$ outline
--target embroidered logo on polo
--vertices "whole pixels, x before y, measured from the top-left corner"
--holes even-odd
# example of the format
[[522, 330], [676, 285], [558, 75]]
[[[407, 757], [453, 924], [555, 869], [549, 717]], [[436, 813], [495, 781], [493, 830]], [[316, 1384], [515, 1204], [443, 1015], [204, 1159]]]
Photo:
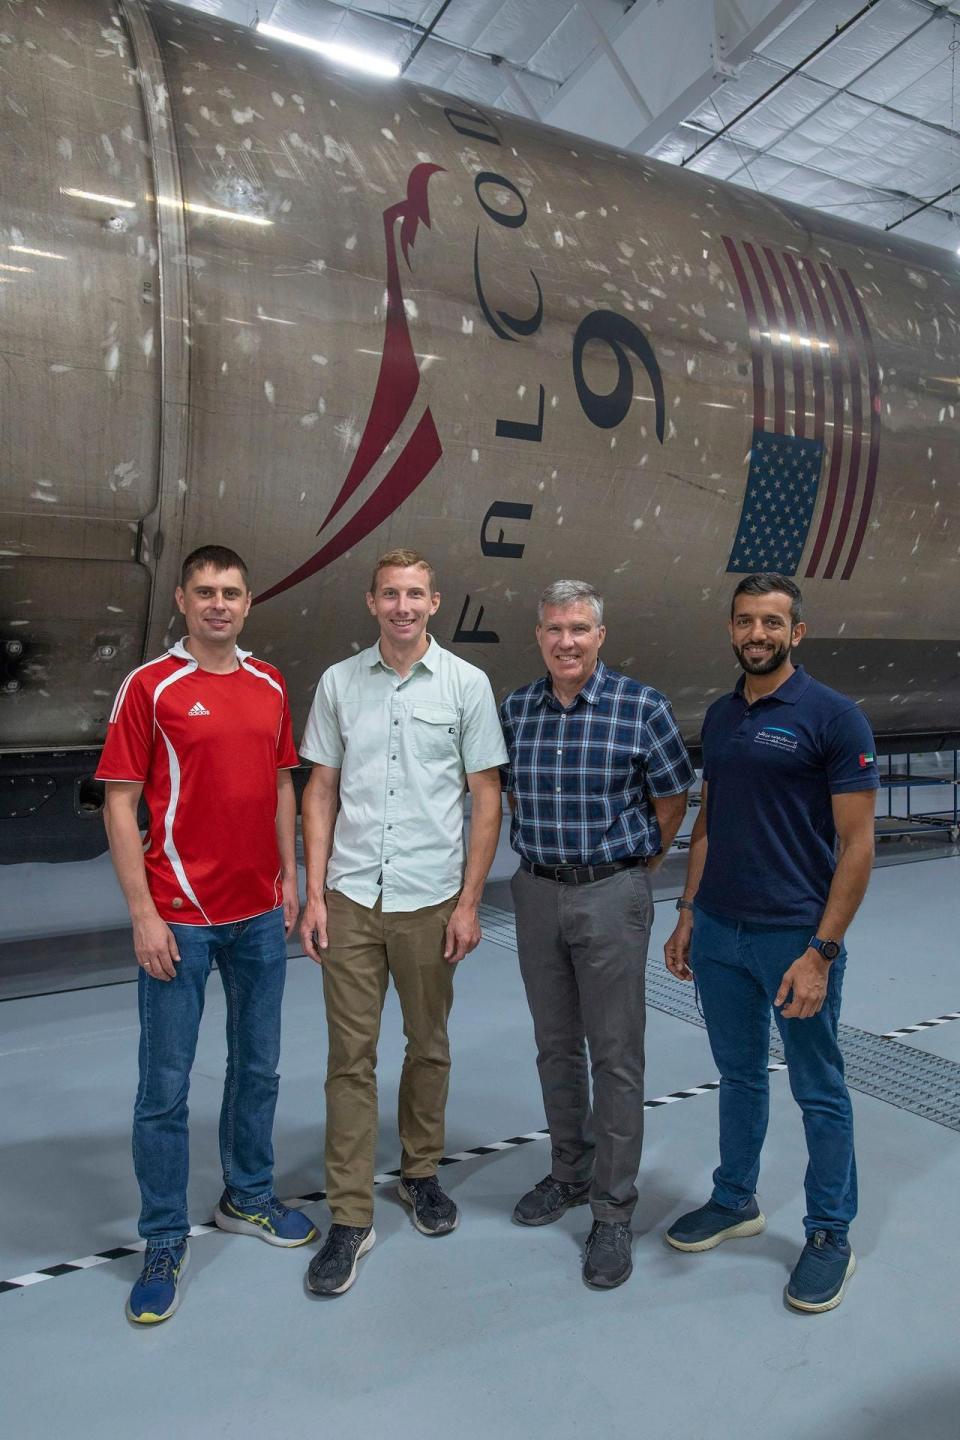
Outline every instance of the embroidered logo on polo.
[[861, 752], [858, 757], [858, 763], [860, 768], [866, 768], [875, 763], [876, 758], [874, 752]]
[[200, 716], [209, 716], [209, 710], [198, 700], [187, 713], [189, 717]]
[[783, 727], [771, 726], [766, 726], [757, 733], [754, 738], [754, 743], [763, 745], [791, 753], [795, 752], [799, 742], [796, 733]]

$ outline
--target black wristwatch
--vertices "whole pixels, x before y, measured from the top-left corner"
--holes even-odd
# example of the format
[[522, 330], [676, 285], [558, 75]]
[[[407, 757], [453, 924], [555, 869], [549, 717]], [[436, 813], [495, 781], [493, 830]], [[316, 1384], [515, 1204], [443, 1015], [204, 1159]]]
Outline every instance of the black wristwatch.
[[692, 902], [679, 897], [676, 901], [676, 909], [678, 912], [683, 911], [694, 911], [694, 906]]
[[827, 962], [833, 962], [840, 954], [841, 946], [839, 942], [829, 939], [822, 939], [814, 934], [809, 943], [809, 948], [815, 948]]

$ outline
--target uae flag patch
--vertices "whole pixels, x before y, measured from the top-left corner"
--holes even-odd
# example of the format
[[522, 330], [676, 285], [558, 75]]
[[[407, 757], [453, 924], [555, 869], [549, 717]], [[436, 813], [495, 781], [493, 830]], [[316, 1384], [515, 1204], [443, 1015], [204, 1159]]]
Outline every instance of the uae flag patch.
[[858, 758], [860, 768], [865, 768], [867, 767], [875, 762], [875, 754], [872, 752], [861, 752]]

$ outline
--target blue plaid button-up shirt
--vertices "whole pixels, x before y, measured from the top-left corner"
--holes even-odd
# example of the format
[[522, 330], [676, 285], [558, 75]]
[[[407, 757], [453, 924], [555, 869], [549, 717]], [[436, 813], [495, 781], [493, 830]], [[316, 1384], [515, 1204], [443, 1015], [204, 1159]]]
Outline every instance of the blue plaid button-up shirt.
[[510, 759], [506, 779], [515, 801], [511, 830], [511, 846], [524, 858], [539, 865], [598, 864], [626, 858], [652, 856], [660, 852], [660, 831], [649, 797], [674, 795], [688, 789], [695, 775], [668, 702], [662, 694], [600, 663], [567, 710], [556, 699], [548, 676], [509, 694], [501, 705], [501, 719]]

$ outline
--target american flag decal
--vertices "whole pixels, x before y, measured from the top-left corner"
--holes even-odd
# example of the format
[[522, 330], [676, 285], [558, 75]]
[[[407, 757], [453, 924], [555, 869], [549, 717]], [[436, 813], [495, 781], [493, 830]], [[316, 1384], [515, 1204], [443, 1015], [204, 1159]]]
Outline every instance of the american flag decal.
[[880, 374], [866, 312], [848, 271], [833, 264], [723, 236], [749, 326], [753, 389], [753, 440], [746, 491], [727, 571], [775, 570], [794, 575], [806, 554], [805, 577], [850, 579], [860, 554], [875, 495], [881, 436]]

